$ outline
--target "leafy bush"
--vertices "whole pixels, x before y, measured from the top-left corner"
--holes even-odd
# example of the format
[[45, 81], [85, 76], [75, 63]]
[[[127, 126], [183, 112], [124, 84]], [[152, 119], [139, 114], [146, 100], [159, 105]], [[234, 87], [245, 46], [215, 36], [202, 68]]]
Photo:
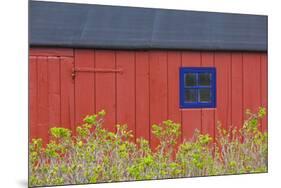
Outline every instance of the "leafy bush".
[[248, 118], [241, 129], [233, 128], [225, 131], [219, 123], [217, 129], [216, 141], [207, 134], [202, 134], [196, 130], [192, 140], [183, 142], [178, 146], [177, 141], [180, 134], [180, 125], [170, 120], [163, 121], [161, 124], [152, 126], [152, 134], [159, 140], [159, 144], [155, 149], [151, 149], [148, 141], [142, 138], [138, 138], [135, 144], [133, 141], [133, 136], [131, 131], [127, 129], [127, 125], [116, 125], [116, 132], [111, 132], [103, 128], [103, 123], [106, 112], [103, 110], [97, 114], [91, 115], [84, 118], [84, 123], [76, 128], [76, 135], [72, 135], [71, 131], [65, 128], [55, 127], [50, 129], [50, 134], [51, 138], [50, 142], [43, 146], [42, 139], [33, 139], [30, 144], [29, 169], [30, 174], [29, 179], [29, 186], [72, 184], [136, 180], [169, 178], [199, 176], [259, 172], [267, 172], [267, 133], [262, 133], [259, 129], [259, 120], [265, 116], [265, 109], [261, 107], [257, 113], [253, 113], [247, 110]]

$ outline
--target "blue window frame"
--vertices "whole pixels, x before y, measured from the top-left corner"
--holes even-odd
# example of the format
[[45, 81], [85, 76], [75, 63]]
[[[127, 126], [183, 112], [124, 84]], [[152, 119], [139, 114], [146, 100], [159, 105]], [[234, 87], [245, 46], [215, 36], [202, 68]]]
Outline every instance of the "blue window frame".
[[216, 106], [216, 69], [213, 67], [182, 67], [184, 68], [180, 68], [180, 107], [183, 108], [215, 108]]

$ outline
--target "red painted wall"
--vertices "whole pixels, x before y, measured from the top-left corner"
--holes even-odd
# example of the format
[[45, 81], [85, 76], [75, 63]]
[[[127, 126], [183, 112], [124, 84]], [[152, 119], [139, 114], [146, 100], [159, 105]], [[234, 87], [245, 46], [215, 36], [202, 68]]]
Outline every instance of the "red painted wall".
[[[41, 137], [47, 142], [48, 138], [48, 129], [54, 126], [61, 126], [69, 128], [75, 131], [75, 125], [79, 124], [85, 115], [95, 113], [104, 108], [107, 112], [105, 126], [110, 130], [115, 130], [115, 124], [128, 124], [129, 129], [133, 130], [136, 137], [143, 137], [151, 141], [152, 147], [157, 144], [156, 139], [151, 136], [151, 125], [169, 119], [182, 123], [182, 134], [180, 140], [190, 139], [196, 128], [215, 137], [216, 133], [215, 125], [218, 120], [224, 127], [235, 126], [241, 127], [244, 117], [244, 113], [246, 108], [256, 111], [260, 105], [267, 107], [267, 53], [233, 52], [165, 51], [122, 51], [83, 49], [53, 49], [31, 48], [30, 52], [29, 71], [29, 104], [30, 138]], [[213, 109], [179, 109], [179, 67], [189, 67], [215, 66], [217, 70], [217, 107]], [[100, 72], [77, 72], [73, 80], [72, 75], [72, 68], [78, 69], [89, 68], [98, 70]], [[262, 130], [267, 130], [267, 116], [262, 122], [261, 126]], [[113, 71], [121, 69], [121, 73]]]

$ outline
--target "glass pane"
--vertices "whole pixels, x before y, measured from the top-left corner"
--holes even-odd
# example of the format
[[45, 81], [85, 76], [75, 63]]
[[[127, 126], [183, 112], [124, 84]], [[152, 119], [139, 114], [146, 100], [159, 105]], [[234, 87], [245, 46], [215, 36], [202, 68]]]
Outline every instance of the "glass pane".
[[187, 73], [184, 75], [185, 85], [186, 86], [196, 86], [197, 85], [196, 82], [196, 74], [194, 73]]
[[199, 101], [202, 102], [211, 102], [211, 89], [207, 88], [203, 88], [205, 89], [200, 89], [199, 92]]
[[185, 102], [189, 102], [187, 103], [193, 102], [197, 102], [196, 96], [197, 94], [197, 90], [195, 89], [186, 89], [185, 92]]
[[211, 74], [209, 73], [199, 73], [199, 85], [202, 86], [210, 86], [211, 84]]

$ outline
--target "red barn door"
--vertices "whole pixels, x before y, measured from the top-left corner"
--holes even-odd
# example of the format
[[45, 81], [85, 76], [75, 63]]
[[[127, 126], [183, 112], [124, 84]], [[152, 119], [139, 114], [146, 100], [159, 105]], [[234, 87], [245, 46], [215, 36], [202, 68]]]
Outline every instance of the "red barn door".
[[71, 73], [74, 66], [73, 50], [69, 49], [56, 49], [34, 48], [30, 50], [29, 63], [29, 121], [30, 139], [35, 138], [43, 138], [44, 142], [49, 141], [49, 130], [51, 127], [60, 126], [66, 127], [72, 129], [74, 128], [74, 81], [71, 77]]

